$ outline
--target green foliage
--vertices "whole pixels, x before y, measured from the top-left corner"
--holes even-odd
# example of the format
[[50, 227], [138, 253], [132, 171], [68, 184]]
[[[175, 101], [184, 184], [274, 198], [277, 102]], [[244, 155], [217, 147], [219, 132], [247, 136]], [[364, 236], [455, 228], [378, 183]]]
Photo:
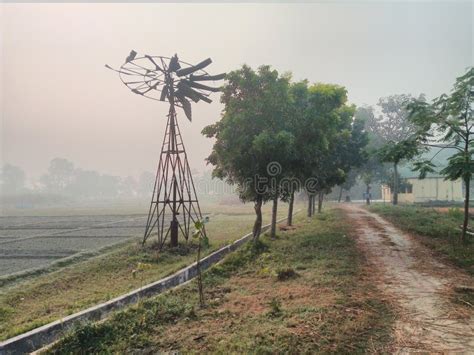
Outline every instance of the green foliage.
[[192, 235], [193, 238], [198, 239], [200, 244], [205, 248], [209, 248], [210, 244], [207, 234], [205, 232], [205, 224], [209, 222], [209, 217], [206, 216], [204, 219], [196, 221], [194, 224], [195, 229]]
[[[256, 73], [248, 65], [227, 75], [228, 82], [224, 88], [221, 100], [225, 106], [223, 117], [218, 123], [207, 127], [202, 131], [206, 136], [217, 138], [213, 150], [207, 160], [214, 166], [213, 175], [237, 186], [240, 198], [244, 201], [267, 201], [277, 195], [286, 201], [295, 186], [280, 184], [281, 179], [296, 178], [300, 181], [299, 189], [310, 178], [317, 178], [317, 184], [311, 193], [318, 191], [327, 191], [335, 185], [345, 181], [351, 168], [362, 164], [363, 160], [362, 150], [367, 143], [363, 120], [354, 120], [355, 107], [347, 104], [347, 92], [345, 88], [337, 85], [321, 83], [309, 85], [307, 81], [291, 83], [289, 75], [281, 76], [267, 66], [261, 66]], [[276, 176], [268, 173], [267, 168], [270, 162], [279, 162], [282, 172]], [[254, 178], [258, 176], [268, 182], [277, 183], [277, 189], [264, 183], [256, 187]]]
[[419, 154], [419, 145], [415, 139], [408, 139], [400, 142], [388, 141], [384, 146], [379, 149], [378, 153], [382, 162], [391, 162], [389, 163], [399, 164], [401, 161], [410, 159]]
[[[439, 172], [448, 179], [455, 180], [459, 178], [470, 181], [474, 168], [474, 163], [472, 157], [474, 150], [474, 142], [472, 138], [474, 121], [473, 112], [474, 95], [473, 91], [474, 83], [474, 68], [470, 68], [467, 72], [456, 80], [450, 96], [444, 94], [437, 98], [430, 104], [423, 100], [414, 100], [407, 105], [410, 112], [410, 119], [418, 128], [418, 140], [420, 145], [433, 146], [452, 149], [456, 152], [448, 160], [448, 166]], [[425, 160], [417, 163], [415, 167], [420, 173], [421, 178], [425, 176], [427, 172], [433, 172], [436, 166], [429, 160]]]
[[337, 85], [318, 83], [310, 86], [305, 81], [293, 84], [290, 91], [295, 114], [293, 121], [293, 130], [296, 138], [297, 156], [294, 162], [294, 175], [302, 181], [315, 177], [317, 181], [313, 194], [318, 191], [328, 192], [333, 186], [345, 182], [352, 167], [360, 165], [363, 161], [362, 151], [367, 142], [367, 136], [364, 129], [364, 124], [362, 120], [354, 120], [355, 107], [347, 104], [347, 92], [345, 88]]
[[230, 72], [227, 76], [227, 84], [224, 86], [221, 101], [225, 105], [222, 119], [215, 124], [205, 127], [202, 133], [208, 137], [212, 137], [216, 139], [213, 149], [206, 161], [214, 166], [213, 176], [221, 179], [225, 179], [228, 183], [237, 185], [239, 196], [243, 201], [255, 201], [259, 198], [269, 200], [274, 192], [267, 183], [256, 185], [256, 176], [268, 179], [281, 177], [270, 175], [267, 170], [268, 163], [277, 162], [281, 165], [283, 171], [289, 169], [288, 163], [294, 154], [294, 137], [290, 128], [289, 90], [290, 77], [284, 75], [280, 76], [276, 70], [272, 70], [269, 66], [260, 66], [256, 72], [245, 64], [241, 69]]
[[456, 180], [461, 178], [465, 181], [471, 179], [474, 172], [474, 161], [472, 157], [474, 149], [471, 149], [467, 151], [458, 152], [454, 154], [448, 158], [448, 164], [445, 168], [440, 171], [440, 173], [450, 180]]
[[[465, 217], [463, 224], [462, 239], [467, 240], [467, 233], [469, 202], [469, 187], [474, 171], [473, 155], [474, 151], [474, 118], [473, 114], [474, 106], [474, 66], [467, 70], [465, 74], [457, 78], [450, 95], [444, 94], [437, 98], [429, 105], [424, 99], [413, 100], [408, 105], [411, 122], [418, 127], [417, 140], [419, 146], [430, 146], [444, 149], [448, 148], [455, 152], [448, 160], [448, 165], [439, 172], [448, 180], [463, 179], [466, 188], [465, 205]], [[421, 160], [415, 164], [415, 170], [419, 171], [420, 178], [424, 178], [428, 172], [435, 172], [435, 165], [431, 162], [436, 155], [428, 160]]]
[[298, 277], [298, 275], [293, 268], [289, 267], [285, 267], [277, 270], [277, 279], [280, 281], [284, 281]]
[[283, 313], [281, 302], [276, 298], [274, 296], [269, 303], [270, 311], [266, 314], [270, 317], [278, 317], [282, 315]]
[[449, 207], [448, 212], [449, 217], [455, 220], [461, 220], [463, 216], [463, 215], [462, 211], [458, 208], [450, 208]]

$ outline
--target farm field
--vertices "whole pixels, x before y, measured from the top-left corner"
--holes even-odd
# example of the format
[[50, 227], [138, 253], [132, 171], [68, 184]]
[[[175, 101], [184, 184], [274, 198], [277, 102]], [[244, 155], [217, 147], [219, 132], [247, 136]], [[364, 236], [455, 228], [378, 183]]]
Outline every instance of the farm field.
[[[109, 299], [166, 276], [189, 264], [195, 260], [194, 244], [184, 245], [177, 249], [160, 252], [153, 248], [152, 243], [148, 243], [146, 248], [141, 248], [137, 239], [109, 250], [101, 255], [67, 265], [54, 271], [13, 283], [8, 283], [0, 288], [0, 339], [5, 339]], [[50, 253], [67, 250], [72, 253], [86, 247], [93, 248], [98, 246], [97, 240], [106, 243], [116, 243], [125, 240], [134, 234], [140, 237], [143, 230], [143, 216], [127, 215], [125, 216], [87, 216], [44, 218], [45, 226], [65, 227], [64, 222], [68, 220], [72, 221], [71, 226], [78, 228], [84, 226], [84, 221], [91, 220], [102, 222], [101, 218], [109, 219], [105, 223], [115, 223], [80, 231], [69, 230], [70, 234], [61, 234], [61, 239], [65, 239], [68, 248], [59, 249], [54, 238], [45, 238], [52, 243], [37, 242], [43, 237], [23, 239], [21, 243], [30, 243], [30, 253]], [[211, 247], [204, 252], [208, 253], [229, 242], [239, 238], [251, 230], [254, 220], [254, 213], [252, 204], [230, 206], [222, 205], [204, 206], [203, 210], [209, 214], [210, 221], [206, 228], [210, 238]], [[26, 220], [20, 221], [13, 218], [9, 221], [3, 220], [3, 227], [25, 225]], [[269, 223], [271, 206], [267, 204], [263, 209], [264, 224]], [[133, 272], [140, 263], [149, 266], [134, 278]], [[280, 205], [278, 217], [286, 216], [287, 208], [285, 204]], [[31, 227], [38, 227], [35, 217], [27, 220]], [[102, 238], [112, 232], [117, 231], [117, 238]], [[51, 259], [41, 260], [45, 263], [51, 263]], [[121, 221], [128, 218], [128, 222]]]
[[65, 257], [69, 257], [82, 252], [95, 250], [122, 242], [133, 237], [139, 237], [143, 230], [143, 226], [146, 216], [142, 215], [105, 215], [101, 216], [47, 216], [0, 217], [0, 276], [46, 266]]

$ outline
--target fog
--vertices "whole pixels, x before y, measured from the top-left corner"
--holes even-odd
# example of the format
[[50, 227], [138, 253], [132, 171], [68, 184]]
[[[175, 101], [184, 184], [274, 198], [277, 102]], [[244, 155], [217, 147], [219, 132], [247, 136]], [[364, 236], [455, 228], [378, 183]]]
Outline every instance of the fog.
[[[153, 171], [157, 163], [168, 106], [133, 94], [122, 84], [117, 75], [103, 67], [106, 63], [116, 67], [121, 66], [131, 49], [144, 54], [171, 56], [176, 52], [182, 60], [194, 63], [211, 56], [213, 62], [208, 71], [212, 73], [229, 72], [245, 63], [254, 67], [267, 63], [282, 72], [291, 71], [295, 80], [307, 79], [311, 82], [326, 82], [340, 84], [348, 89], [350, 101], [358, 105], [376, 103], [380, 97], [399, 93], [426, 94], [429, 99], [449, 90], [455, 78], [473, 63], [473, 10], [471, 2], [438, 3], [424, 2], [414, 3], [402, 2], [388, 3], [360, 2], [362, 3], [311, 4], [1, 4], [0, 26], [1, 36], [0, 80], [1, 130], [1, 162], [18, 166], [25, 171], [30, 185], [47, 171], [50, 161], [57, 157], [66, 158], [82, 169], [96, 170], [104, 174], [137, 177], [144, 171]], [[222, 106], [219, 102], [219, 95], [215, 93], [212, 104], [199, 103], [193, 105], [193, 122], [189, 123], [179, 111], [179, 120], [191, 167], [201, 172], [207, 169], [205, 160], [211, 149], [213, 142], [200, 134], [204, 126], [219, 120]]]

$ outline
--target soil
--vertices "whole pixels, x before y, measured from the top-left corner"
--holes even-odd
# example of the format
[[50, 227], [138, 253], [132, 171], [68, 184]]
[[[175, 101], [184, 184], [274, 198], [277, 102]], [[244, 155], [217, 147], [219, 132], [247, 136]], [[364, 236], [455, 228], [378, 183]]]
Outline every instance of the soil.
[[352, 221], [354, 228], [353, 233], [361, 250], [366, 256], [373, 269], [373, 278], [377, 285], [393, 302], [398, 311], [394, 334], [394, 353], [431, 352], [429, 353], [474, 353], [474, 308], [455, 303], [452, 296], [459, 285], [474, 286], [474, 279], [453, 266], [438, 261], [430, 250], [423, 246], [412, 236], [401, 231], [379, 216], [364, 209], [362, 205], [346, 204], [342, 208]]

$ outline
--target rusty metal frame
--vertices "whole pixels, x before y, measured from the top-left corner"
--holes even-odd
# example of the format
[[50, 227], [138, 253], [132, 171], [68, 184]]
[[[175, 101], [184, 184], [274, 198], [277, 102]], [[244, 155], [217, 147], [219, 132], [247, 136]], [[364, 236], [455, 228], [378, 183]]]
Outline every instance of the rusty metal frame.
[[153, 235], [157, 235], [158, 247], [162, 248], [169, 237], [171, 246], [177, 246], [179, 234], [187, 241], [192, 233], [191, 229], [195, 222], [202, 219], [202, 214], [177, 119], [176, 107], [182, 107], [188, 119], [191, 120], [190, 100], [196, 102], [201, 100], [211, 102], [208, 98], [212, 92], [218, 91], [220, 88], [208, 87], [198, 81], [216, 81], [222, 79], [224, 74], [210, 76], [203, 68], [212, 62], [209, 58], [194, 66], [188, 63], [179, 61], [177, 55], [173, 57], [149, 56], [136, 57], [136, 52], [132, 51], [118, 71], [106, 65], [106, 67], [119, 73], [121, 80], [132, 92], [157, 101], [168, 101], [170, 105], [167, 117], [167, 125], [164, 134], [156, 176], [143, 239], [143, 244]]

